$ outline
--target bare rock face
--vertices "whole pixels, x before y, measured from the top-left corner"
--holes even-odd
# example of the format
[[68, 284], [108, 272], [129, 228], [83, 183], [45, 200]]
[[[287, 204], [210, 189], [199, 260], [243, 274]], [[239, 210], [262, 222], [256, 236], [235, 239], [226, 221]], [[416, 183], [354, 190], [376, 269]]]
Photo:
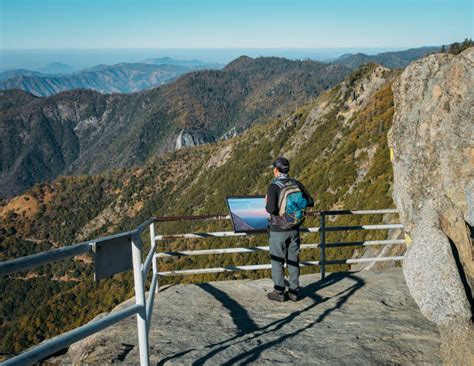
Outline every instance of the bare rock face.
[[190, 130], [182, 130], [179, 134], [176, 140], [175, 147], [178, 150], [184, 147], [201, 145], [215, 141], [214, 140], [211, 135], [207, 135], [198, 131]]
[[395, 115], [389, 136], [394, 172], [394, 198], [407, 234], [408, 246], [403, 265], [405, 278], [411, 293], [424, 315], [438, 325], [442, 333], [445, 364], [474, 364], [474, 331], [472, 322], [473, 312], [474, 260], [470, 229], [474, 224], [474, 48], [470, 48], [459, 55], [442, 54], [432, 55], [413, 63], [405, 70], [394, 84]]

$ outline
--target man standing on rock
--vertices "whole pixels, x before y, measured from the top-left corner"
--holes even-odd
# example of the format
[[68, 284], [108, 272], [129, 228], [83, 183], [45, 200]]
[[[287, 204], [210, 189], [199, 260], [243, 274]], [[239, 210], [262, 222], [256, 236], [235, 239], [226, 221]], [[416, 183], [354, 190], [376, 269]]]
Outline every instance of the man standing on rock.
[[[270, 214], [269, 225], [269, 239], [272, 270], [272, 277], [275, 289], [266, 296], [271, 300], [281, 302], [285, 301], [287, 295], [291, 301], [298, 301], [299, 281], [299, 258], [300, 242], [299, 227], [304, 220], [306, 207], [314, 207], [314, 201], [304, 186], [295, 179], [289, 177], [289, 161], [283, 157], [279, 157], [272, 163], [274, 178], [267, 190], [266, 201], [266, 211]], [[286, 296], [285, 292], [284, 264], [285, 260], [288, 266], [289, 278], [289, 288]]]

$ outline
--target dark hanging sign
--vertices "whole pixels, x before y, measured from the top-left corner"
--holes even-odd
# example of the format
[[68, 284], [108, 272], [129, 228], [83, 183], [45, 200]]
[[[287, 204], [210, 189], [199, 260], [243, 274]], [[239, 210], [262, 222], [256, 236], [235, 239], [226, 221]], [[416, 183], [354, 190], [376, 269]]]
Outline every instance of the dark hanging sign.
[[125, 235], [117, 236], [113, 236], [105, 240], [96, 242], [93, 247], [94, 257], [94, 280], [97, 281], [103, 278], [109, 277], [115, 274], [126, 271], [132, 268], [132, 260], [131, 237], [128, 233]]

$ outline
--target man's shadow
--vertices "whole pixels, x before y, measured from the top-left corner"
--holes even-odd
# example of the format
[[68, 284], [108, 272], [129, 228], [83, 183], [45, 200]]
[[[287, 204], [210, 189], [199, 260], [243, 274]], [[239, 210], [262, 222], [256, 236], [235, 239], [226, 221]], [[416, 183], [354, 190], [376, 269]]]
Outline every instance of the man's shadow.
[[[210, 294], [224, 306], [228, 310], [231, 317], [238, 330], [236, 335], [225, 340], [212, 344], [206, 346], [207, 349], [213, 349], [192, 363], [200, 366], [215, 355], [236, 344], [260, 338], [265, 334], [276, 331], [282, 328], [293, 321], [298, 316], [312, 309], [318, 305], [331, 299], [337, 298], [336, 304], [332, 307], [327, 309], [323, 312], [311, 323], [295, 331], [285, 334], [278, 338], [268, 342], [259, 344], [251, 349], [236, 356], [226, 362], [225, 364], [233, 364], [239, 362], [244, 364], [252, 362], [257, 360], [263, 351], [299, 334], [313, 327], [322, 321], [333, 312], [340, 308], [355, 292], [365, 285], [365, 281], [353, 273], [349, 272], [330, 273], [326, 278], [305, 287], [300, 290], [301, 299], [310, 298], [314, 301], [309, 305], [300, 310], [295, 311], [283, 318], [270, 323], [264, 326], [260, 327], [253, 321], [246, 309], [233, 299], [225, 292], [208, 283], [196, 285], [200, 288]], [[322, 297], [316, 293], [321, 290], [345, 279], [351, 280], [353, 284], [342, 291], [330, 297]], [[198, 349], [192, 348], [167, 357], [161, 360], [157, 365], [162, 365], [167, 361], [178, 358]], [[266, 298], [261, 301], [269, 301]]]

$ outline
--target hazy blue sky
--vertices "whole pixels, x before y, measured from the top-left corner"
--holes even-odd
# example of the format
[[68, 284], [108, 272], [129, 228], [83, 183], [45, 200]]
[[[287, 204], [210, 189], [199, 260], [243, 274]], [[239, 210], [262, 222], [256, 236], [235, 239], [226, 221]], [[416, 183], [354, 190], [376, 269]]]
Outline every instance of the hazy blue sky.
[[473, 37], [473, 0], [153, 0], [0, 0], [1, 49], [128, 48], [246, 48], [251, 47], [260, 48], [287, 47], [304, 48], [351, 47], [383, 47], [387, 48], [442, 44]]

